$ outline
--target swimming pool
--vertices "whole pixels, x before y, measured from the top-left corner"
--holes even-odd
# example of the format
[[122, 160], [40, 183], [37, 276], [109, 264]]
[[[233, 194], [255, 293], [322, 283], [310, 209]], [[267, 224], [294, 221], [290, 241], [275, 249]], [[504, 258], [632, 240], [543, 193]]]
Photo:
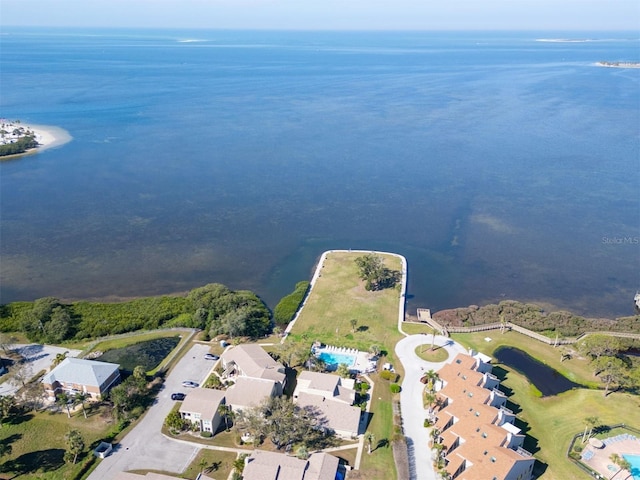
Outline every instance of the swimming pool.
[[350, 367], [355, 364], [356, 356], [354, 355], [342, 354], [333, 352], [329, 352], [323, 351], [317, 356], [328, 365], [336, 365], [345, 364]]
[[626, 454], [628, 455], [623, 455], [624, 459], [628, 461], [631, 465], [631, 474], [634, 480], [640, 480], [640, 455], [630, 455]]

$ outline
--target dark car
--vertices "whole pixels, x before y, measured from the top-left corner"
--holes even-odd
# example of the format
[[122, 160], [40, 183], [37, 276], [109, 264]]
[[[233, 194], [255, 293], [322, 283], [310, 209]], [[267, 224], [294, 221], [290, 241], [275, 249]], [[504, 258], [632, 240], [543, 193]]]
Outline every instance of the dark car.
[[174, 393], [171, 395], [171, 399], [173, 400], [182, 401], [187, 396], [183, 393]]
[[204, 355], [204, 358], [208, 360], [218, 360], [219, 358], [219, 356], [214, 354], [208, 353]]

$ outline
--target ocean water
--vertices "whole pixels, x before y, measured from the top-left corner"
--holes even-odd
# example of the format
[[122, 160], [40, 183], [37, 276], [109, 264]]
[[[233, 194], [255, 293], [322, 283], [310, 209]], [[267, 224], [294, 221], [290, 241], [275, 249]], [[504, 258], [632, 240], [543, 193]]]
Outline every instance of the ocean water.
[[[256, 291], [271, 307], [300, 280], [309, 278], [321, 252], [332, 248], [383, 249], [406, 255], [409, 266], [408, 307], [438, 309], [512, 299], [542, 303], [595, 317], [633, 314], [633, 296], [640, 285], [640, 139], [640, 70], [596, 67], [598, 61], [640, 61], [640, 41], [635, 33], [390, 32], [386, 33], [184, 31], [172, 30], [61, 30], [3, 28], [0, 38], [0, 117], [63, 127], [73, 136], [73, 142], [32, 156], [0, 163], [0, 302], [52, 295], [65, 299], [126, 297], [181, 292], [213, 281]], [[544, 42], [541, 38], [580, 40]]]

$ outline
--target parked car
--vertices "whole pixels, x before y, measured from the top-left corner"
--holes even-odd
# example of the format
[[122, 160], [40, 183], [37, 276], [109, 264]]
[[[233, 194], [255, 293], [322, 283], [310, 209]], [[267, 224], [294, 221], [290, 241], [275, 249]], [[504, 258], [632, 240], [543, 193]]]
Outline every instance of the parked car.
[[213, 360], [215, 361], [219, 359], [219, 356], [214, 354], [208, 353], [204, 355], [204, 358], [208, 360]]
[[199, 384], [195, 382], [186, 380], [188, 381], [183, 381], [182, 384], [183, 387], [191, 388], [195, 388], [199, 386]]
[[174, 400], [181, 401], [185, 399], [186, 395], [183, 393], [174, 393], [171, 395], [171, 399]]

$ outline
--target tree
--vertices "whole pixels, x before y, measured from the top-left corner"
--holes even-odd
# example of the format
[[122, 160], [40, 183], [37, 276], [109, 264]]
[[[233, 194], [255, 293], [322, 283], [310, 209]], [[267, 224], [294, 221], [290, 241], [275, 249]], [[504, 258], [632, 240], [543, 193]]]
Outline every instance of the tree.
[[375, 440], [375, 435], [371, 432], [367, 432], [365, 435], [365, 441], [367, 442], [368, 448], [368, 454], [371, 454], [372, 452], [372, 446]]
[[220, 404], [218, 408], [218, 414], [224, 419], [225, 423], [226, 431], [228, 432], [230, 430], [229, 425], [229, 420], [232, 416], [232, 412], [230, 406], [224, 404]]
[[67, 450], [65, 453], [65, 460], [69, 462], [71, 458], [73, 459], [72, 463], [75, 464], [77, 460], [78, 455], [82, 452], [85, 447], [84, 441], [79, 431], [77, 430], [71, 430], [65, 435], [65, 439], [67, 443]]
[[356, 330], [356, 327], [358, 322], [357, 319], [352, 319], [350, 320], [351, 330], [353, 334]]
[[44, 326], [44, 339], [49, 343], [58, 344], [65, 340], [69, 334], [71, 323], [71, 317], [67, 310], [61, 306], [56, 306], [51, 312], [49, 320]]
[[185, 422], [183, 418], [181, 417], [179, 411], [174, 410], [169, 413], [165, 419], [165, 424], [170, 430], [178, 432], [184, 428]]
[[22, 384], [23, 387], [30, 381], [33, 376], [33, 369], [32, 364], [26, 361], [21, 361], [13, 366], [13, 373], [12, 373], [14, 380]]
[[300, 459], [304, 460], [308, 459], [310, 455], [309, 454], [308, 449], [303, 445], [296, 450], [296, 457]]
[[620, 351], [622, 347], [619, 339], [613, 336], [598, 334], [593, 334], [585, 337], [579, 344], [579, 348], [583, 353], [592, 357], [597, 360], [602, 356], [615, 356]]
[[60, 406], [61, 407], [65, 408], [69, 419], [71, 417], [69, 404], [71, 399], [70, 400], [69, 396], [64, 392], [57, 394], [56, 400], [56, 404]]
[[365, 290], [379, 290], [395, 286], [399, 278], [399, 272], [391, 270], [384, 265], [383, 259], [380, 256], [370, 253], [356, 258], [355, 262], [359, 270], [359, 276], [365, 283]]
[[85, 402], [87, 399], [87, 394], [83, 392], [80, 392], [75, 394], [74, 399], [74, 405], [81, 405], [81, 406], [85, 420], [87, 417], [87, 415], [85, 407]]
[[369, 352], [374, 356], [379, 356], [381, 352], [381, 349], [379, 345], [373, 344], [369, 347]]
[[0, 332], [0, 347], [7, 356], [12, 350], [13, 350], [14, 345], [18, 342], [15, 336], [9, 334], [4, 332]]
[[144, 366], [139, 365], [135, 367], [132, 374], [135, 379], [146, 382], [146, 370]]
[[0, 428], [4, 425], [5, 420], [9, 418], [12, 411], [15, 405], [15, 400], [13, 396], [5, 395], [0, 396]]
[[351, 374], [348, 365], [347, 365], [343, 363], [339, 364], [336, 371], [338, 375], [342, 378], [350, 378]]
[[439, 375], [432, 369], [428, 370], [420, 379], [421, 383], [425, 384], [428, 391], [434, 394], [435, 390], [435, 384], [439, 379]]
[[245, 454], [240, 454], [233, 463], [233, 466], [236, 472], [241, 475], [244, 469], [245, 465], [245, 458], [249, 455]]
[[612, 453], [609, 458], [612, 462], [613, 463], [619, 467], [619, 470], [610, 478], [612, 479], [619, 473], [624, 470], [631, 470], [631, 464], [623, 457], [616, 453]]
[[[594, 427], [599, 424], [599, 418], [596, 416], [592, 416], [585, 418], [585, 432], [584, 430], [582, 442], [584, 444], [591, 436]], [[589, 431], [587, 435], [587, 432], [587, 428], [589, 428]]]
[[330, 435], [327, 431], [326, 420], [317, 409], [309, 407], [302, 408], [294, 404], [285, 397], [275, 397], [267, 399], [257, 407], [243, 410], [238, 419], [238, 429], [250, 432], [256, 439], [268, 437], [277, 449], [288, 448], [295, 444], [300, 444], [310, 447], [325, 441]]
[[605, 384], [606, 385], [604, 394], [605, 398], [608, 395], [611, 384], [615, 384], [619, 387], [625, 384], [628, 376], [626, 365], [620, 358], [607, 356], [602, 356], [593, 361], [593, 363], [596, 373]]
[[52, 368], [54, 368], [64, 361], [66, 359], [69, 352], [65, 351], [64, 353], [59, 353], [57, 354], [52, 362]]

